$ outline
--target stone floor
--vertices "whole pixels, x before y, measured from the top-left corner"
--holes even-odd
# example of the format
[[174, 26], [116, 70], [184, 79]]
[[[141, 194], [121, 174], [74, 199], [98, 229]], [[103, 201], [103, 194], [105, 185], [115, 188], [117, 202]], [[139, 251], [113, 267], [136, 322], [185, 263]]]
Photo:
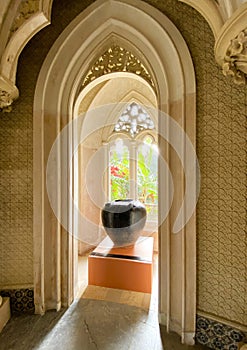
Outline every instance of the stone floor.
[[0, 350], [123, 350], [185, 350], [189, 349], [202, 350], [206, 348], [198, 345], [194, 347], [182, 345], [179, 337], [175, 334], [167, 334], [164, 327], [158, 325], [157, 307], [158, 303], [157, 260], [157, 255], [154, 260], [154, 274], [153, 291], [149, 298], [147, 308], [147, 294], [99, 287], [93, 288], [87, 288], [87, 261], [86, 257], [79, 259], [79, 281], [81, 288], [78, 297], [69, 309], [58, 312], [50, 311], [43, 316], [35, 315], [27, 315], [13, 316], [0, 334]]
[[164, 329], [158, 325], [157, 313], [132, 306], [105, 301], [84, 299], [81, 298], [74, 302], [69, 309], [58, 312], [53, 311], [47, 312], [44, 316], [32, 315], [13, 316], [0, 335], [0, 350], [31, 350], [35, 349], [40, 350], [93, 350], [166, 350], [205, 349], [200, 346], [191, 347], [180, 344], [179, 336], [172, 334], [166, 334]]

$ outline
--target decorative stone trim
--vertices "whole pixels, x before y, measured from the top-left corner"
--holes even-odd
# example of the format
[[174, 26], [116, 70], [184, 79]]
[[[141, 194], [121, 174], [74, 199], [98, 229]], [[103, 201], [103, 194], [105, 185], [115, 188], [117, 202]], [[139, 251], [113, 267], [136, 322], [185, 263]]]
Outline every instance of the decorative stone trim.
[[18, 97], [19, 93], [17, 88], [9, 81], [1, 76], [0, 77], [0, 110], [1, 110], [5, 112], [10, 112], [12, 109], [11, 105], [16, 98]]
[[25, 0], [20, 3], [17, 14], [14, 20], [12, 25], [11, 32], [13, 33], [18, 30], [19, 27], [28, 19], [35, 13], [39, 11], [39, 6], [40, 0]]
[[223, 74], [233, 76], [235, 84], [246, 84], [247, 78], [247, 31], [246, 27], [247, 3], [235, 3], [234, 5], [230, 5], [226, 2], [220, 2], [216, 0], [214, 2], [210, 0], [178, 0], [183, 2], [197, 10], [205, 18], [212, 30], [216, 41], [215, 44], [215, 56], [217, 63], [223, 68]]
[[0, 295], [3, 297], [10, 297], [10, 300], [11, 314], [26, 313], [34, 313], [34, 292], [32, 288], [27, 288], [29, 289], [9, 289], [0, 291]]
[[218, 34], [215, 44], [215, 57], [218, 64], [222, 67], [224, 75], [228, 75], [233, 76], [235, 83], [240, 84], [246, 83], [247, 65], [247, 30], [246, 26], [247, 6], [246, 2], [241, 5], [225, 23]]
[[5, 112], [11, 112], [12, 108], [9, 106], [12, 104], [13, 100], [11, 97], [11, 95], [8, 91], [0, 89], [0, 110], [3, 110]]
[[242, 84], [246, 83], [247, 79], [247, 37], [247, 29], [243, 30], [245, 31], [241, 31], [237, 37], [231, 41], [231, 43], [228, 48], [226, 54], [224, 58], [224, 62], [222, 66], [224, 76], [225, 75], [229, 75], [234, 77], [234, 81], [238, 84]]
[[220, 350], [239, 350], [239, 343], [243, 342], [246, 338], [246, 334], [243, 332], [230, 326], [224, 324], [201, 316], [197, 316], [196, 329], [196, 338], [197, 342], [210, 348]]
[[[12, 24], [10, 24], [8, 31], [5, 35], [5, 39], [3, 38], [6, 42], [5, 48], [1, 58], [0, 67], [0, 75], [4, 77], [14, 85], [16, 81], [16, 74], [19, 55], [26, 44], [36, 33], [46, 26], [50, 24], [51, 11], [52, 7], [52, 0], [24, 0], [20, 2], [20, 4], [17, 15]], [[18, 93], [12, 100], [18, 97]], [[9, 40], [5, 40], [7, 35]], [[18, 90], [15, 86], [15, 90], [18, 91]], [[8, 88], [6, 91], [9, 92]], [[1, 33], [0, 38], [1, 40]]]
[[87, 85], [92, 81], [99, 77], [109, 73], [118, 72], [127, 72], [136, 74], [140, 76], [146, 80], [154, 88], [154, 83], [149, 72], [142, 62], [129, 51], [119, 46], [115, 45], [111, 47], [100, 56], [92, 66], [83, 81], [82, 87], [84, 88]]

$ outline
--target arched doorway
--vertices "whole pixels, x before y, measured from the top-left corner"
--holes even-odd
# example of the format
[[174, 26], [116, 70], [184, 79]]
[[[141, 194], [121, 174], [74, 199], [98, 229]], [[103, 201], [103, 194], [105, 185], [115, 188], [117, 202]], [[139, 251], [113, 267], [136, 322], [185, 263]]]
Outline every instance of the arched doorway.
[[[55, 140], [59, 133], [73, 118], [74, 104], [83, 84], [82, 78], [87, 72], [92, 58], [96, 58], [110, 46], [116, 43], [130, 51], [143, 62], [150, 72], [157, 98], [159, 112], [158, 130], [160, 151], [166, 161], [173, 176], [174, 190], [172, 205], [165, 221], [159, 223], [160, 250], [159, 275], [159, 310], [160, 322], [167, 325], [167, 330], [173, 330], [180, 334], [184, 343], [194, 344], [196, 303], [196, 284], [195, 280], [196, 270], [196, 239], [195, 214], [191, 215], [187, 224], [185, 218], [190, 209], [184, 206], [184, 197], [189, 190], [193, 202], [196, 196], [195, 166], [186, 162], [188, 156], [185, 138], [185, 132], [195, 145], [195, 82], [193, 66], [188, 49], [180, 33], [167, 17], [147, 4], [137, 1], [97, 1], [90, 6], [69, 25], [56, 42], [50, 51], [42, 67], [37, 84], [34, 102], [34, 246], [35, 296], [36, 313], [42, 313], [49, 309], [59, 309], [61, 305], [68, 306], [74, 298], [74, 257], [76, 249], [73, 237], [67, 231], [75, 233], [77, 219], [70, 198], [70, 191], [74, 185], [73, 181], [75, 174], [70, 174], [69, 161], [72, 156], [75, 137], [72, 129], [66, 134], [66, 142], [56, 144], [53, 173], [48, 180], [52, 187], [52, 196], [55, 200], [58, 218], [66, 220], [66, 225], [62, 226], [53, 213], [46, 190], [46, 165]], [[162, 198], [170, 196], [168, 179], [161, 166], [159, 174], [159, 209], [167, 211], [167, 203]], [[182, 211], [178, 234], [173, 234], [172, 229], [178, 215]], [[176, 134], [175, 122], [181, 132]], [[169, 114], [170, 118], [165, 118], [162, 112]], [[190, 171], [190, 181], [185, 175]], [[171, 142], [174, 147], [169, 147], [167, 140]], [[179, 152], [179, 156], [175, 153], [174, 148]]]
[[[102, 226], [100, 218], [100, 210], [107, 201], [119, 198], [132, 198], [144, 202], [148, 212], [147, 221], [142, 236], [152, 236], [154, 240], [154, 252], [156, 258], [158, 251], [158, 232], [157, 173], [157, 153], [150, 144], [150, 140], [157, 144], [157, 130], [158, 126], [157, 113], [157, 100], [152, 87], [142, 78], [132, 73], [124, 73], [115, 72], [106, 75], [104, 83], [95, 80], [92, 87], [86, 92], [82, 91], [77, 100], [74, 113], [82, 120], [80, 127], [91, 131], [79, 146], [74, 157], [77, 157], [79, 181], [74, 180], [74, 198], [78, 198], [77, 204], [80, 214], [78, 225], [79, 229], [77, 234], [79, 250], [79, 271], [78, 280], [81, 287], [85, 286], [86, 281], [82, 266], [86, 264], [88, 254], [105, 238], [105, 231]], [[95, 110], [100, 109], [102, 105], [110, 108], [102, 108], [102, 114], [108, 113], [101, 126], [97, 120], [97, 128], [93, 115]], [[128, 109], [130, 109], [129, 114], [136, 114], [131, 118], [132, 127], [129, 129], [130, 121], [126, 119]], [[121, 174], [114, 174], [110, 170], [113, 166], [115, 170], [121, 167]], [[147, 162], [142, 159], [147, 150], [149, 155]], [[121, 123], [123, 130], [116, 130]], [[149, 157], [154, 155], [151, 165]], [[125, 119], [124, 126], [120, 119]], [[146, 112], [151, 108], [151, 113]]]
[[[90, 245], [85, 242], [98, 243], [102, 236], [99, 231], [100, 219], [100, 208], [102, 208], [105, 202], [111, 200], [107, 171], [109, 159], [110, 146], [114, 138], [124, 138], [127, 145], [128, 143], [129, 179], [130, 198], [137, 198], [136, 176], [137, 176], [135, 161], [138, 143], [145, 135], [148, 130], [144, 130], [134, 138], [127, 133], [121, 132], [115, 132], [114, 128], [121, 114], [133, 101], [137, 101], [150, 107], [152, 111], [155, 129], [149, 131], [154, 135], [157, 143], [157, 130], [158, 126], [157, 113], [157, 103], [155, 92], [144, 79], [132, 73], [121, 73], [117, 72], [106, 75], [100, 79], [95, 79], [91, 87], [89, 85], [87, 91], [82, 90], [75, 105], [74, 113], [75, 117], [81, 118], [79, 134], [82, 134], [84, 129], [93, 131], [87, 135], [78, 149], [77, 153], [80, 171], [78, 185], [78, 191], [74, 185], [75, 192], [80, 192], [73, 197], [80, 198], [77, 204], [81, 213], [97, 225], [93, 226], [87, 221], [81, 226], [77, 236], [81, 240], [80, 245], [81, 251], [90, 249]], [[93, 117], [94, 111], [100, 110], [101, 106], [105, 106], [102, 111], [102, 115], [107, 111], [108, 115], [103, 118], [99, 118], [104, 122], [97, 121], [97, 128]], [[102, 84], [102, 78], [106, 79]], [[91, 241], [94, 236], [94, 242]], [[85, 176], [89, 176], [88, 180]]]

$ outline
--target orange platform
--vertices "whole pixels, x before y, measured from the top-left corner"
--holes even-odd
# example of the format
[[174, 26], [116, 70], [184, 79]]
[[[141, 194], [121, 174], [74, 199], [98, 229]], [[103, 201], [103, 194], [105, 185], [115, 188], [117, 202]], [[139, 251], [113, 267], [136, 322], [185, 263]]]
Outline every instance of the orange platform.
[[142, 292], [151, 294], [152, 288], [153, 255], [153, 237], [140, 237], [134, 246], [115, 248], [113, 243], [109, 237], [107, 236], [88, 257], [88, 284], [91, 285]]

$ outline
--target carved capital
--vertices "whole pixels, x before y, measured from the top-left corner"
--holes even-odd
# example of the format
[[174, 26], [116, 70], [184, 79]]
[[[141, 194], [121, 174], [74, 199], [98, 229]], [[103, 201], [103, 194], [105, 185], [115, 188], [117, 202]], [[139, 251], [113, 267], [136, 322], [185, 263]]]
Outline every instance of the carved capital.
[[8, 91], [2, 90], [0, 87], [0, 109], [4, 110], [2, 111], [10, 112], [11, 110], [12, 109], [8, 107], [12, 104], [13, 100], [11, 97], [11, 95]]
[[246, 83], [247, 79], [247, 28], [246, 30], [241, 31], [236, 38], [232, 40], [227, 50], [222, 67], [224, 75], [228, 75], [233, 76], [234, 80], [237, 84], [242, 84]]
[[1, 76], [0, 77], [0, 110], [4, 111], [5, 112], [9, 112], [12, 110], [11, 106], [14, 100], [19, 97], [18, 90], [11, 82], [10, 82]]

